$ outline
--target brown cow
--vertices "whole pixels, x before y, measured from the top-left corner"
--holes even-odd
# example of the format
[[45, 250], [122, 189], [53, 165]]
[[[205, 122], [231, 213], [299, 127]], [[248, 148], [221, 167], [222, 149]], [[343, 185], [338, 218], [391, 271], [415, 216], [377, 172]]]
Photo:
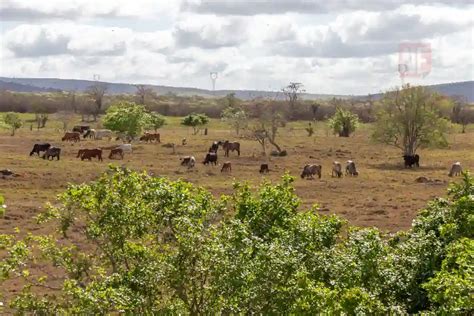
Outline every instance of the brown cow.
[[267, 163], [263, 163], [265, 164], [261, 164], [259, 172], [262, 173], [268, 173], [269, 171], [269, 167]]
[[229, 151], [237, 151], [239, 157], [240, 155], [240, 143], [238, 142], [230, 142], [226, 140], [222, 145], [225, 152], [225, 156], [229, 157]]
[[78, 132], [66, 132], [64, 136], [62, 137], [62, 141], [70, 141], [79, 142], [80, 140], [80, 135], [82, 135]]
[[320, 179], [321, 177], [322, 169], [322, 165], [308, 164], [304, 166], [301, 176], [302, 179], [306, 178], [305, 177], [310, 179], [314, 179], [314, 175], [317, 174]]
[[231, 172], [232, 168], [231, 166], [231, 162], [227, 161], [228, 162], [224, 162], [222, 168], [221, 167], [221, 172]]
[[77, 158], [80, 157], [83, 162], [84, 159], [88, 159], [90, 162], [93, 158], [97, 157], [98, 161], [103, 161], [102, 156], [102, 149], [97, 149], [82, 149], [78, 151]]
[[120, 157], [120, 159], [123, 159], [124, 157], [124, 153], [122, 149], [120, 148], [115, 148], [111, 150], [108, 158], [111, 159], [115, 158]]
[[142, 141], [150, 142], [157, 141], [158, 143], [162, 142], [160, 140], [160, 133], [145, 133], [145, 134], [141, 136], [139, 140]]

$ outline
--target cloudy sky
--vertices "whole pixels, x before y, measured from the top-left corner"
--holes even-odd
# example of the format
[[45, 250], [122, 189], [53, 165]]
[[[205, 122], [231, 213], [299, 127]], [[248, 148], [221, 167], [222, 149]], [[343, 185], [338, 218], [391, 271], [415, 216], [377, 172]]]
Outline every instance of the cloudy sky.
[[[382, 91], [400, 84], [398, 65], [401, 57], [414, 75], [405, 78], [406, 82], [430, 84], [474, 79], [474, 2], [470, 0], [320, 0], [162, 0], [158, 1], [148, 0], [0, 0], [0, 76], [93, 79], [96, 73], [104, 81], [211, 88], [210, 71], [219, 73], [215, 89], [253, 89], [278, 90], [290, 81], [303, 83], [308, 92], [319, 93], [360, 94]], [[424, 47], [424, 54], [413, 48], [409, 54], [404, 48], [400, 54], [400, 44], [404, 47]]]

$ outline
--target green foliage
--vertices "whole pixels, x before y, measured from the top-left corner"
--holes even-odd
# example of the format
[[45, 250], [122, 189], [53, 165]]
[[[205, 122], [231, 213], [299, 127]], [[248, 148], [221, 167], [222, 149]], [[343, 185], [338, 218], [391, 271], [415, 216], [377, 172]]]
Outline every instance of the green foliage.
[[[300, 202], [292, 187], [293, 178], [286, 174], [278, 184], [265, 182], [257, 189], [241, 183], [234, 184], [235, 194], [216, 199], [207, 191], [182, 181], [172, 181], [120, 168], [112, 168], [95, 182], [70, 186], [59, 198], [59, 202], [37, 218], [41, 224], [57, 224], [59, 235], [43, 236], [28, 235], [24, 240], [14, 236], [0, 235], [0, 283], [11, 278], [21, 278], [26, 287], [10, 301], [10, 307], [20, 314], [264, 314], [402, 314], [413, 313], [466, 314], [474, 308], [472, 299], [474, 212], [474, 179], [465, 173], [462, 183], [452, 185], [447, 198], [434, 200], [415, 220], [411, 229], [393, 236], [384, 235], [376, 229], [349, 227], [339, 217], [318, 215], [315, 211], [299, 211]], [[48, 282], [48, 276], [29, 272], [30, 263], [48, 265], [64, 277], [51, 283], [61, 285], [50, 293], [43, 288]]]
[[421, 145], [427, 147], [432, 146], [444, 147], [448, 144], [445, 135], [448, 129], [448, 121], [441, 116], [441, 109], [442, 103], [439, 98], [424, 87], [412, 87], [407, 85], [401, 90], [386, 92], [377, 113], [377, 118], [374, 131], [372, 138], [379, 142], [392, 145], [402, 149], [404, 154], [412, 156]]
[[0, 197], [0, 217], [2, 217], [5, 213], [6, 205], [4, 204], [5, 202], [4, 198], [1, 194]]
[[132, 102], [120, 102], [111, 106], [107, 109], [105, 117], [103, 119], [103, 123], [104, 127], [117, 132], [123, 133], [133, 138], [140, 134], [142, 130], [149, 122], [149, 115], [143, 105], [138, 105]]
[[357, 115], [349, 111], [342, 108], [337, 108], [337, 109], [333, 117], [329, 119], [328, 123], [329, 127], [333, 130], [334, 134], [338, 134], [341, 137], [348, 137], [355, 131], [359, 124], [359, 120]]
[[182, 125], [192, 127], [194, 132], [194, 135], [196, 135], [204, 125], [208, 124], [209, 121], [209, 117], [204, 114], [200, 114], [192, 113], [194, 114], [190, 114], [183, 118], [182, 122], [181, 123]]
[[20, 118], [19, 114], [13, 112], [9, 112], [5, 114], [3, 118], [5, 124], [10, 126], [12, 132], [11, 136], [14, 136], [16, 130], [20, 128], [23, 124], [23, 123]]
[[147, 116], [147, 122], [146, 126], [147, 128], [155, 130], [155, 132], [166, 124], [166, 120], [163, 116], [158, 113], [154, 112], [150, 112]]
[[232, 107], [228, 107], [222, 111], [221, 116], [223, 121], [228, 123], [230, 125], [235, 129], [237, 135], [239, 135], [240, 131], [243, 129], [247, 128], [249, 119], [248, 114], [242, 109], [240, 109]]

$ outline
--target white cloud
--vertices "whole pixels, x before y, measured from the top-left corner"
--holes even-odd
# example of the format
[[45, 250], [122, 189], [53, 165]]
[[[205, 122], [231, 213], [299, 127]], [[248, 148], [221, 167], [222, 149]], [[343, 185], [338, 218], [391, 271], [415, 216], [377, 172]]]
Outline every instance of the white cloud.
[[280, 0], [276, 2], [258, 1], [253, 6], [237, 1], [186, 1], [182, 6], [180, 1], [123, 0], [98, 2], [94, 0], [48, 1], [5, 0], [0, 3], [1, 32], [0, 55], [1, 60], [0, 75], [22, 77], [53, 77], [83, 79], [91, 79], [93, 74], [100, 73], [102, 80], [120, 82], [136, 82], [210, 88], [209, 71], [218, 71], [217, 89], [269, 89], [277, 91], [290, 81], [304, 82], [308, 92], [348, 94], [379, 92], [400, 83], [397, 71], [399, 42], [430, 42], [433, 54], [433, 68], [428, 77], [416, 80], [427, 84], [473, 79], [473, 24], [474, 6], [467, 1], [458, 1], [455, 6], [446, 6], [447, 1], [359, 1], [351, 0], [329, 1], [298, 1]]

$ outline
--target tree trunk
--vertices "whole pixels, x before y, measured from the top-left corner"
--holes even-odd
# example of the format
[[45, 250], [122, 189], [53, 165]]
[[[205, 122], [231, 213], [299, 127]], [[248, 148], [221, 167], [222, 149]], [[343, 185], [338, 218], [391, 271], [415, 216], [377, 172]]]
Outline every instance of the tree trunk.
[[268, 138], [269, 142], [276, 148], [279, 153], [282, 151], [279, 145], [270, 138]]

